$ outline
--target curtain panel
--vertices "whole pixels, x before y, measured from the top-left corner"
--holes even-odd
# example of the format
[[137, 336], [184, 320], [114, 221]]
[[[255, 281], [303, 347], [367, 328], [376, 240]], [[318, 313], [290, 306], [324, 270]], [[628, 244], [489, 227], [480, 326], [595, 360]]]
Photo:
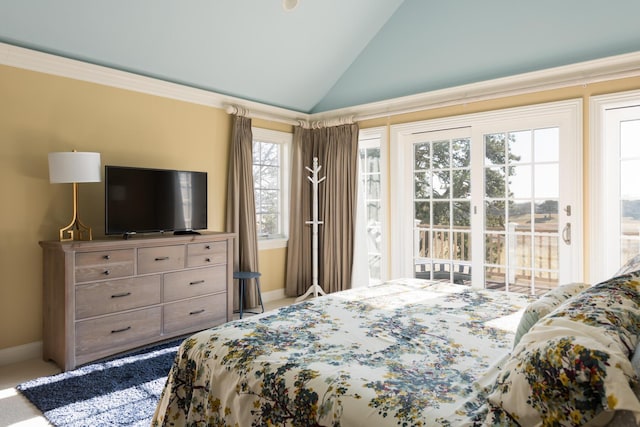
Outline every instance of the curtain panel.
[[327, 177], [318, 188], [319, 219], [322, 223], [319, 227], [319, 260], [318, 283], [326, 293], [334, 292], [350, 288], [353, 268], [358, 179], [358, 138], [359, 126], [355, 124], [315, 129], [294, 128], [292, 154], [291, 201], [290, 210], [290, 227], [287, 257], [286, 284], [285, 292], [287, 296], [294, 297], [304, 294], [312, 284], [312, 228], [306, 222], [311, 220], [312, 202], [312, 185], [308, 178], [310, 174], [306, 167], [312, 167], [314, 157], [318, 157], [318, 163], [321, 167], [319, 177]]
[[[229, 163], [226, 212], [226, 231], [236, 233], [236, 240], [234, 250], [234, 271], [246, 271], [259, 272], [254, 188], [253, 173], [253, 160], [251, 118], [233, 115], [232, 134], [229, 155]], [[246, 286], [243, 298], [245, 309], [258, 306], [258, 297], [254, 286]], [[238, 304], [239, 298], [238, 287], [234, 286], [234, 310], [239, 310]]]

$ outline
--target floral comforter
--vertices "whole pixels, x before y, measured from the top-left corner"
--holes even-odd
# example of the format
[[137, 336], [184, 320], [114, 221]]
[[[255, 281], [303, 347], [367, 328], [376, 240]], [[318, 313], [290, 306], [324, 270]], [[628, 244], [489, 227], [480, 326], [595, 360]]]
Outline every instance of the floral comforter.
[[486, 415], [486, 396], [511, 348], [520, 313], [530, 300], [525, 296], [444, 283], [408, 279], [332, 294], [200, 332], [185, 340], [180, 347], [154, 416], [153, 425], [174, 426], [190, 425], [233, 426], [289, 425], [294, 426], [460, 426], [481, 423]]

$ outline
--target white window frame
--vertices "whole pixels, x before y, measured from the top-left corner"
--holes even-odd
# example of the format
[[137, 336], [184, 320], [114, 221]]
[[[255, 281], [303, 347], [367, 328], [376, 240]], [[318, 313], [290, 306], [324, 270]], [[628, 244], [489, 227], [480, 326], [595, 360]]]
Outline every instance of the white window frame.
[[291, 154], [292, 134], [284, 132], [261, 128], [252, 127], [252, 137], [253, 141], [266, 142], [280, 145], [280, 173], [281, 193], [280, 208], [281, 216], [280, 218], [282, 234], [275, 237], [258, 237], [258, 250], [282, 248], [287, 247], [288, 240], [289, 222], [290, 190], [291, 160]]
[[[359, 132], [359, 149], [367, 146], [367, 141], [375, 139], [379, 140], [380, 158], [380, 198], [381, 210], [380, 214], [381, 230], [381, 248], [380, 281], [386, 281], [389, 277], [389, 263], [388, 246], [389, 224], [387, 219], [389, 206], [388, 189], [388, 171], [386, 167], [388, 164], [388, 147], [387, 128], [383, 126], [379, 127], [362, 129]], [[357, 275], [364, 275], [365, 272], [354, 271], [354, 283], [359, 282]], [[357, 226], [357, 232], [366, 234], [366, 229], [359, 224]], [[358, 220], [364, 220], [365, 212], [358, 212]], [[361, 251], [368, 253], [366, 246], [365, 248], [359, 248], [356, 252]], [[364, 238], [366, 243], [366, 236], [358, 236]], [[363, 207], [359, 203], [359, 208]], [[357, 181], [360, 182], [360, 176]], [[360, 190], [366, 191], [364, 188]]]
[[640, 90], [596, 96], [590, 98], [590, 148], [589, 152], [590, 184], [590, 241], [589, 272], [590, 282], [595, 283], [608, 279], [615, 273], [620, 266], [620, 243], [619, 239], [620, 213], [619, 205], [620, 201], [619, 174], [614, 164], [619, 158], [619, 147], [614, 147], [607, 143], [609, 139], [606, 134], [612, 130], [607, 128], [607, 110], [636, 106], [640, 105]]
[[[391, 278], [405, 277], [413, 268], [410, 255], [405, 252], [413, 241], [405, 226], [407, 218], [403, 208], [407, 206], [407, 197], [412, 197], [409, 191], [400, 191], [405, 185], [407, 162], [406, 143], [417, 133], [471, 127], [472, 137], [472, 152], [483, 149], [482, 141], [477, 139], [483, 134], [498, 128], [508, 121], [507, 127], [516, 130], [521, 122], [530, 127], [532, 121], [549, 125], [555, 123], [568, 133], [560, 139], [572, 144], [575, 154], [570, 178], [579, 184], [575, 194], [565, 195], [565, 199], [571, 204], [573, 213], [569, 219], [563, 209], [559, 211], [561, 224], [570, 221], [572, 225], [572, 247], [571, 266], [567, 272], [569, 279], [561, 278], [561, 283], [568, 280], [575, 281], [583, 281], [583, 267], [582, 168], [582, 99], [563, 101], [436, 119], [390, 126], [390, 188], [396, 190], [390, 192], [391, 220], [390, 239], [391, 257], [397, 256], [401, 259], [391, 259]], [[476, 203], [483, 198], [475, 194], [484, 190], [478, 185], [472, 187], [472, 199], [474, 214], [472, 218], [472, 230], [481, 230], [484, 210], [483, 203]], [[483, 165], [472, 163], [472, 181], [483, 182]], [[472, 282], [474, 287], [483, 283], [480, 269], [474, 268]], [[483, 259], [482, 246], [476, 245], [473, 250], [472, 260]], [[482, 155], [476, 155], [471, 158], [482, 159]], [[561, 150], [568, 148], [561, 146]]]

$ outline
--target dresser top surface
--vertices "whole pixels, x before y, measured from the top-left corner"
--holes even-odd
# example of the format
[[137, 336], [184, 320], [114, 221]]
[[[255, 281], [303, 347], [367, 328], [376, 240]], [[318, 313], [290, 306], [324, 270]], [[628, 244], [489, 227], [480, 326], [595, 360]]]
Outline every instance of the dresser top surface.
[[176, 235], [161, 234], [153, 235], [138, 235], [125, 239], [119, 236], [101, 238], [89, 241], [68, 241], [64, 242], [56, 241], [43, 241], [39, 242], [40, 246], [44, 248], [54, 248], [60, 250], [71, 252], [96, 249], [97, 250], [108, 248], [136, 248], [148, 246], [174, 245], [194, 243], [218, 241], [232, 239], [236, 237], [236, 233], [218, 232], [203, 232], [200, 234]]

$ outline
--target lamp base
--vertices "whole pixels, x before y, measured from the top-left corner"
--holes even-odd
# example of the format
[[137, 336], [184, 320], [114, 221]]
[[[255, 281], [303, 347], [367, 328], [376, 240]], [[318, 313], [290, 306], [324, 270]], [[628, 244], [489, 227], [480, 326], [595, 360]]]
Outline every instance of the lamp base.
[[90, 227], [86, 226], [80, 222], [78, 218], [75, 218], [74, 222], [73, 222], [68, 226], [59, 230], [60, 241], [88, 241], [92, 240], [92, 230]]
[[87, 241], [92, 240], [92, 232], [91, 228], [82, 223], [79, 219], [78, 214], [78, 184], [74, 182], [73, 185], [73, 218], [70, 224], [59, 230], [59, 235], [60, 241], [86, 240]]

